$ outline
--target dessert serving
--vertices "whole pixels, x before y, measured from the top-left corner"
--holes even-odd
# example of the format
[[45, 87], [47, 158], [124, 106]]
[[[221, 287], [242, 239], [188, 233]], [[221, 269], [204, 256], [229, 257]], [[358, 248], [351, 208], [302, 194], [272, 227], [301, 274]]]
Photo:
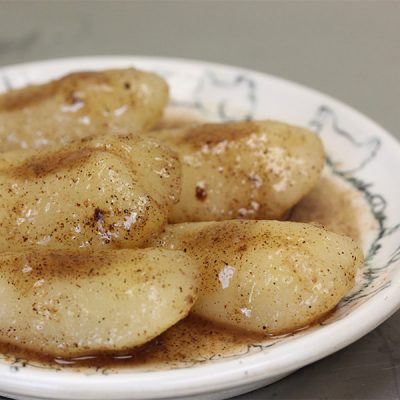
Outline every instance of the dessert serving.
[[[34, 374], [36, 382], [56, 371], [62, 385], [75, 382], [73, 376], [89, 376], [88, 385], [100, 373], [108, 378], [86, 392], [94, 398], [104, 398], [111, 389], [115, 398], [161, 398], [168, 395], [160, 390], [174, 383], [184, 393], [207, 393], [232, 388], [231, 396], [239, 382], [269, 382], [348, 343], [332, 333], [388, 287], [397, 229], [385, 212], [391, 198], [384, 202], [363, 179], [379, 149], [371, 139], [360, 151], [349, 148], [363, 139], [348, 140], [349, 134], [325, 138], [324, 130], [344, 131], [328, 107], [319, 106], [305, 118], [305, 104], [296, 102], [297, 89], [293, 89], [293, 99], [275, 91], [273, 81], [268, 92], [261, 77], [223, 67], [137, 59], [94, 63], [84, 60], [71, 66], [54, 63], [40, 71], [40, 80], [33, 75], [22, 84], [12, 85], [13, 69], [4, 71], [6, 86], [0, 96], [0, 349], [0, 387], [12, 394], [13, 375], [1, 372], [1, 366], [11, 366], [21, 374]], [[345, 336], [355, 338], [368, 328], [354, 332], [340, 328]], [[207, 388], [197, 385], [194, 370], [198, 371]], [[152, 376], [160, 379], [160, 388], [149, 385]], [[227, 377], [216, 382], [226, 365]], [[260, 371], [257, 379], [249, 372], [253, 367]], [[262, 100], [265, 93], [277, 102]], [[31, 393], [38, 396], [38, 383]], [[348, 162], [343, 155], [353, 153]]]
[[[112, 356], [131, 351], [133, 360], [138, 346], [149, 342], [190, 312], [212, 322], [263, 335], [274, 335], [293, 332], [316, 322], [333, 309], [354, 284], [357, 269], [363, 261], [362, 251], [352, 240], [311, 225], [289, 222], [266, 221], [281, 218], [317, 184], [323, 167], [324, 153], [319, 137], [306, 129], [272, 121], [196, 124], [179, 129], [147, 132], [146, 127], [156, 125], [168, 84], [155, 75], [131, 69], [76, 73], [51, 83], [4, 93], [0, 98], [0, 121], [3, 146], [1, 160], [1, 223], [2, 251], [10, 251], [2, 259], [3, 289], [2, 314], [0, 342], [49, 357]], [[10, 151], [7, 139], [15, 133], [17, 142], [24, 141], [26, 149]], [[46, 113], [46, 124], [40, 125], [40, 113]], [[43, 140], [33, 142], [25, 139], [40, 135]], [[81, 118], [90, 118], [83, 129]], [[204, 224], [199, 221], [230, 221]], [[116, 115], [122, 108], [127, 115]]]

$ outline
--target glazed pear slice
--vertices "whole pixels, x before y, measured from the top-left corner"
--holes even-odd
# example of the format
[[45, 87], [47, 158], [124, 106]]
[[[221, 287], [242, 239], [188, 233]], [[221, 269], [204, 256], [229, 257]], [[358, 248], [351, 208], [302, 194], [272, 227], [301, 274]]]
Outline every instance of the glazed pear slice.
[[184, 252], [159, 249], [131, 250], [115, 250], [91, 253], [59, 251], [19, 252], [4, 253], [0, 255], [0, 342], [10, 344], [44, 355], [56, 357], [71, 357], [102, 352], [118, 353], [146, 343], [187, 315], [196, 297], [199, 276], [196, 264]]
[[300, 223], [272, 221], [225, 221], [221, 222], [187, 223], [167, 226], [163, 234], [158, 238], [150, 241], [149, 245], [172, 249], [183, 250], [201, 265], [202, 282], [199, 298], [193, 309], [194, 313], [210, 320], [254, 332], [276, 335], [297, 330], [318, 320], [335, 307], [354, 285], [357, 270], [363, 261], [363, 255], [360, 249], [352, 239], [332, 233], [314, 226]]
[[309, 130], [274, 121], [254, 121], [217, 124], [206, 124], [178, 129], [157, 131], [150, 133], [178, 152], [182, 165], [183, 182], [180, 200], [173, 208], [169, 219], [170, 223], [226, 220], [239, 218], [248, 219], [279, 219], [305, 195], [310, 191], [317, 182], [324, 164], [324, 152], [320, 139]]
[[109, 70], [94, 72], [77, 72], [46, 84], [31, 86], [0, 95], [0, 152], [18, 149], [32, 149], [47, 145], [64, 144], [73, 140], [103, 133], [114, 134], [129, 133], [148, 130], [158, 122], [168, 100], [168, 87], [165, 81], [158, 75], [129, 68], [130, 69]]
[[153, 234], [160, 231], [166, 222], [170, 208], [179, 199], [181, 174], [179, 161], [175, 153], [152, 138], [131, 135], [122, 137], [102, 136], [76, 141], [66, 146], [50, 147], [32, 151], [16, 151], [0, 154], [0, 247], [1, 251], [33, 248], [66, 249], [132, 248], [141, 244]]

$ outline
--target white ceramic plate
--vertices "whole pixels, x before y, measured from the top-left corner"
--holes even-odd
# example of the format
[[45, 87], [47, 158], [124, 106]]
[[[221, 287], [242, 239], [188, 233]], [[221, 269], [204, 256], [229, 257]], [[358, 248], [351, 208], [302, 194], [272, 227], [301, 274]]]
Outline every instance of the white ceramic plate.
[[0, 359], [0, 394], [21, 399], [148, 399], [183, 398], [222, 399], [252, 390], [275, 381], [301, 367], [328, 355], [350, 344], [374, 328], [396, 311], [400, 304], [400, 216], [398, 212], [400, 193], [393, 171], [400, 170], [400, 146], [392, 137], [374, 122], [347, 106], [327, 96], [293, 83], [263, 74], [238, 68], [186, 60], [140, 57], [94, 57], [48, 61], [8, 67], [0, 70], [0, 90], [43, 82], [75, 70], [88, 70], [132, 66], [158, 72], [166, 78], [170, 85], [173, 104], [192, 108], [208, 119], [215, 120], [273, 118], [309, 127], [320, 134], [326, 146], [328, 167], [336, 177], [359, 191], [367, 204], [377, 229], [367, 228], [363, 235], [366, 263], [359, 274], [356, 287], [341, 303], [333, 316], [320, 326], [256, 346], [249, 345], [245, 350], [227, 357], [210, 359], [184, 367], [161, 371], [136, 372], [131, 370], [122, 370], [109, 373], [102, 369], [83, 373], [49, 368], [16, 359]]

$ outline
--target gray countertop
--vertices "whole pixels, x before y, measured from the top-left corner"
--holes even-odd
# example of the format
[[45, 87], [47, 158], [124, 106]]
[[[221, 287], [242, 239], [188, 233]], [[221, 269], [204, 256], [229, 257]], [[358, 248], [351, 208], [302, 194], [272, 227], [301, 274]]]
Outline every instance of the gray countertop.
[[[219, 1], [140, 1], [122, 2], [6, 1], [0, 0], [0, 65], [44, 59], [83, 55], [134, 54], [192, 58], [242, 66], [283, 77], [307, 85], [344, 101], [372, 118], [393, 134], [400, 138], [400, 1], [339, 2], [295, 1], [291, 2]], [[281, 381], [260, 390], [238, 397], [242, 400], [259, 399], [400, 399], [400, 311], [378, 328], [351, 346], [323, 360], [306, 367]]]

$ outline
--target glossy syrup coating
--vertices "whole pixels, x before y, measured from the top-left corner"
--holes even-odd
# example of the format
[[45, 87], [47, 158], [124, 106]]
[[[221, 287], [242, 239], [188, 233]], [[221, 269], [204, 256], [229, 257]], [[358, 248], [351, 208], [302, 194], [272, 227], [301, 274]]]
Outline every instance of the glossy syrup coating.
[[236, 219], [277, 219], [283, 216], [285, 212], [298, 202], [317, 182], [324, 164], [324, 152], [320, 139], [313, 133], [305, 129], [273, 121], [260, 121], [258, 122], [241, 122], [217, 124], [206, 124], [178, 129], [150, 132], [153, 136], [163, 141], [178, 153], [182, 164], [183, 182], [181, 200], [174, 206], [169, 219], [171, 223]]
[[171, 249], [182, 250], [200, 263], [202, 280], [199, 298], [192, 310], [195, 314], [213, 321], [254, 332], [275, 335], [294, 331], [304, 327], [320, 319], [333, 309], [349, 290], [353, 287], [357, 270], [363, 261], [362, 251], [352, 239], [325, 230], [308, 224], [274, 221], [235, 221], [192, 223], [168, 225], [159, 237], [149, 241], [148, 245]]
[[162, 78], [155, 74], [130, 68], [129, 69], [109, 70], [98, 72], [77, 72], [46, 84], [31, 86], [0, 95], [0, 152], [18, 149], [30, 149], [55, 144], [64, 144], [76, 139], [103, 133], [128, 133], [148, 130], [158, 122], [168, 100], [168, 86]]
[[74, 357], [87, 354], [124, 352], [145, 343], [161, 333], [187, 315], [196, 298], [199, 277], [196, 263], [182, 252], [159, 249], [131, 250], [114, 250], [85, 253], [74, 251], [40, 251], [8, 252], [0, 254], [0, 342], [53, 357]]
[[178, 199], [180, 190], [180, 165], [176, 155], [170, 150], [153, 139], [132, 135], [123, 137], [104, 136], [77, 141], [68, 145], [33, 151], [18, 151], [3, 153], [0, 157], [0, 247], [1, 251], [34, 248], [63, 249], [90, 249], [134, 247], [144, 242], [150, 235], [160, 231], [166, 222], [169, 210]]

